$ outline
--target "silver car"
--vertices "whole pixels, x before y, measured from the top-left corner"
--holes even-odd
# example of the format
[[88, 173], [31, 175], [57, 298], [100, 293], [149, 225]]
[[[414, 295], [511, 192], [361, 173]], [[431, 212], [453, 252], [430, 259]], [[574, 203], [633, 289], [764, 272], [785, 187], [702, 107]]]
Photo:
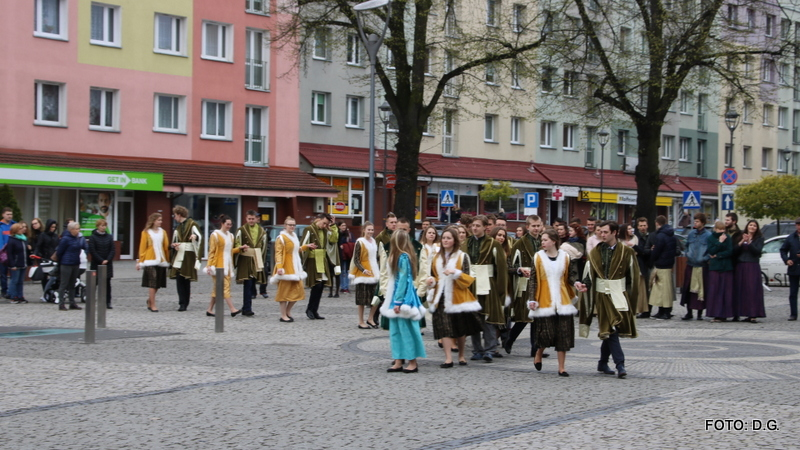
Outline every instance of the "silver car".
[[783, 235], [770, 238], [765, 241], [760, 262], [763, 280], [766, 285], [788, 286], [789, 284], [787, 273], [787, 267], [781, 258], [780, 253], [780, 248], [788, 235]]

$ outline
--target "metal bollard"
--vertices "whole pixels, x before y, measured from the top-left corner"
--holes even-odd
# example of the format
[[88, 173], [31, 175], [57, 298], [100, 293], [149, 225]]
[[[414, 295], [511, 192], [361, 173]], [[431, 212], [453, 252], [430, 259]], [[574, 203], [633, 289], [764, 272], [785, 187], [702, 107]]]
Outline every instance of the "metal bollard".
[[96, 271], [90, 270], [86, 272], [87, 286], [87, 297], [85, 309], [85, 322], [84, 343], [95, 343], [95, 316], [96, 306], [95, 302], [96, 296]]
[[107, 277], [108, 271], [108, 266], [104, 265], [98, 265], [97, 276], [98, 284], [97, 307], [97, 328], [106, 328], [107, 294], [108, 281]]
[[224, 295], [224, 268], [216, 268], [216, 282], [215, 291], [216, 295], [215, 314], [215, 332], [219, 333], [224, 332], [224, 302], [225, 304]]

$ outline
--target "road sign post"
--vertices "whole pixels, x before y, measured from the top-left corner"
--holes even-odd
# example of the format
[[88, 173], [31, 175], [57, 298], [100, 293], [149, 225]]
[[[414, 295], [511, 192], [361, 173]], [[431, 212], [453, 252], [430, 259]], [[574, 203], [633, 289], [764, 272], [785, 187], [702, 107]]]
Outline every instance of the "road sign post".
[[683, 209], [701, 209], [701, 191], [683, 191]]

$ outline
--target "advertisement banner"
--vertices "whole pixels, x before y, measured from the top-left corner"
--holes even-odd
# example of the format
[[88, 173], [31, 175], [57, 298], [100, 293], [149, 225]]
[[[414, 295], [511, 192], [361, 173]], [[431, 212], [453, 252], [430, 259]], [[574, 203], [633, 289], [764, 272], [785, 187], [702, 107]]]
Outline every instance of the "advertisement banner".
[[78, 220], [81, 227], [81, 232], [83, 236], [90, 236], [92, 231], [96, 228], [96, 222], [100, 219], [105, 219], [108, 223], [108, 227], [107, 232], [112, 233], [114, 192], [112, 191], [79, 191], [79, 216]]

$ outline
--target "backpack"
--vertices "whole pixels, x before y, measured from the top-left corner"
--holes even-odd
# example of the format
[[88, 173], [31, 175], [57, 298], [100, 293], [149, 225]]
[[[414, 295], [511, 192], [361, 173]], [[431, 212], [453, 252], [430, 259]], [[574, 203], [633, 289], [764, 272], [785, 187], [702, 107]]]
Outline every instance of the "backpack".
[[0, 251], [0, 265], [7, 265], [9, 261], [8, 255], [7, 252], [7, 248], [8, 244], [5, 244]]

